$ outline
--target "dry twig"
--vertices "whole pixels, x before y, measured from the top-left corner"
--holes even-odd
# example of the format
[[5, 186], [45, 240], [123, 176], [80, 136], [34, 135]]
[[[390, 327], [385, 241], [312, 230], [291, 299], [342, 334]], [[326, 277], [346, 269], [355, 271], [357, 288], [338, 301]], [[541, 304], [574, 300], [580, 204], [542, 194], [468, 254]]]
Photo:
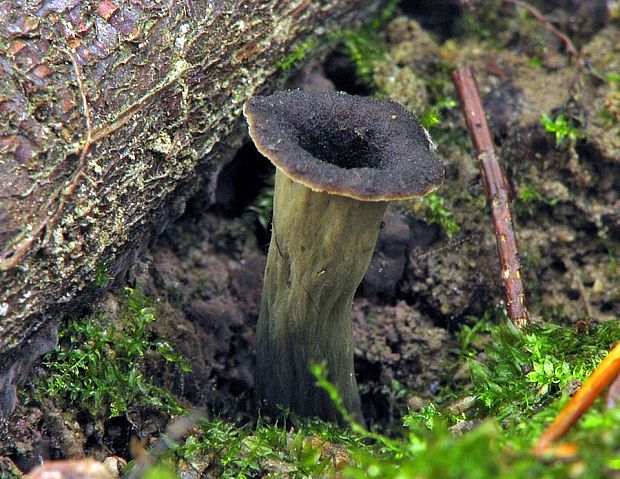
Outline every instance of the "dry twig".
[[502, 268], [501, 276], [505, 292], [509, 318], [519, 328], [526, 326], [530, 321], [527, 309], [524, 302], [524, 290], [520, 270], [520, 265], [512, 217], [509, 206], [509, 189], [505, 175], [496, 156], [492, 138], [472, 71], [467, 67], [461, 67], [452, 73], [452, 78], [460, 98], [468, 130], [477, 153], [486, 199], [492, 215], [499, 255]]
[[562, 42], [567, 52], [578, 61], [579, 66], [584, 66], [584, 58], [575, 47], [571, 40], [567, 35], [560, 31], [551, 24], [541, 12], [532, 5], [527, 2], [520, 0], [503, 0], [505, 3], [509, 3], [522, 8], [543, 24], [545, 28]]

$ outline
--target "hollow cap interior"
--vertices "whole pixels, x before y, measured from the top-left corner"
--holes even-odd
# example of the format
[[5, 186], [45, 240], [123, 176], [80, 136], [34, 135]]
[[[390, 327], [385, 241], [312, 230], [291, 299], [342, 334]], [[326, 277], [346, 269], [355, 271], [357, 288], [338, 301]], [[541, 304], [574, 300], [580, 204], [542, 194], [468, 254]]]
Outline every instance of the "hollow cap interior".
[[257, 96], [247, 101], [243, 110], [249, 125], [250, 135], [259, 151], [288, 176], [314, 190], [346, 196], [365, 201], [382, 201], [423, 196], [441, 184], [444, 176], [444, 166], [434, 153], [430, 139], [416, 117], [396, 102], [355, 96], [340, 92], [309, 92], [294, 90], [277, 92], [269, 96]]

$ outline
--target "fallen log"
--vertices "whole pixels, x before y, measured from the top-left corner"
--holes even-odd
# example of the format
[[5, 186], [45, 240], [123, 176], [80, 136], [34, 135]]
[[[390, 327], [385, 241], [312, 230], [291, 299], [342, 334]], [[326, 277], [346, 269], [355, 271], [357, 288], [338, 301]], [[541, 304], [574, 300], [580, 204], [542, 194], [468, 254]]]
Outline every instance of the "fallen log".
[[71, 309], [77, 298], [83, 298], [99, 273], [119, 278], [152, 237], [183, 212], [186, 201], [203, 184], [207, 193], [223, 163], [242, 142], [246, 131], [241, 121], [242, 105], [253, 95], [273, 89], [286, 74], [277, 64], [300, 46], [342, 27], [355, 25], [379, 9], [380, 0], [303, 0], [258, 2], [253, 0], [197, 0], [180, 2], [147, 0], [85, 2], [81, 0], [10, 1], [0, 4], [0, 229], [0, 416], [13, 409], [15, 377], [21, 368], [54, 345], [54, 320]]

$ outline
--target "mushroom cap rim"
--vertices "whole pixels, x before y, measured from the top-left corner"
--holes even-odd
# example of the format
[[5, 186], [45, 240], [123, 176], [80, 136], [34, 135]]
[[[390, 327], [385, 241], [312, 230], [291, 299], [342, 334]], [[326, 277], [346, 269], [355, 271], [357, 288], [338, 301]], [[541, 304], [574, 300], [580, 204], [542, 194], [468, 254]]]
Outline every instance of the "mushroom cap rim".
[[[313, 181], [312, 176], [306, 176], [301, 172], [289, 167], [290, 161], [285, 161], [278, 156], [278, 149], [266, 143], [261, 135], [260, 128], [256, 123], [261, 121], [260, 115], [249, 111], [253, 106], [250, 102], [254, 99], [261, 99], [279, 95], [294, 94], [307, 94], [299, 90], [277, 91], [273, 95], [255, 97], [249, 100], [244, 104], [243, 111], [248, 123], [250, 136], [259, 152], [270, 160], [272, 164], [290, 179], [314, 191], [346, 197], [360, 201], [375, 202], [412, 199], [422, 197], [435, 190], [443, 183], [445, 172], [440, 160], [429, 150], [429, 154], [433, 156], [440, 167], [439, 177], [432, 179], [422, 188], [420, 184], [414, 190], [381, 192], [358, 191], [354, 189], [344, 188], [318, 181]], [[399, 104], [390, 99], [380, 100], [354, 96], [343, 92], [329, 92], [324, 95], [332, 95], [341, 99], [349, 97], [357, 100], [362, 99], [370, 104], [374, 102], [376, 106], [382, 102], [400, 110], [398, 114], [408, 115], [414, 119], [419, 129], [423, 129], [419, 124], [417, 118], [410, 112], [406, 110]], [[373, 171], [373, 167], [356, 167], [356, 171], [366, 170]], [[286, 142], [290, 138], [287, 133], [277, 140]], [[425, 140], [431, 143], [427, 133], [424, 129]], [[279, 117], [274, 122], [281, 125]], [[327, 164], [332, 167], [337, 166], [329, 163]], [[265, 121], [269, 122], [269, 116]]]

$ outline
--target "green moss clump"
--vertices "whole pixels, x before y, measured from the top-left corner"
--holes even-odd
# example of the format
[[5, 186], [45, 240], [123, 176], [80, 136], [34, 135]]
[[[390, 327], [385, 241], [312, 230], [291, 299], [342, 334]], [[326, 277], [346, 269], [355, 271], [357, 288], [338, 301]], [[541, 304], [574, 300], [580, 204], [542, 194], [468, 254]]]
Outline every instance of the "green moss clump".
[[[387, 44], [379, 34], [379, 31], [388, 20], [393, 17], [399, 1], [390, 0], [387, 5], [367, 26], [360, 28], [339, 30], [326, 35], [325, 41], [334, 45], [341, 44], [345, 53], [353, 60], [356, 66], [357, 74], [361, 80], [370, 85], [373, 81], [373, 70], [375, 63], [387, 53]], [[311, 51], [319, 48], [321, 40], [315, 39], [300, 42], [289, 55], [280, 60], [276, 65], [279, 69], [288, 70], [300, 65]]]
[[589, 332], [550, 324], [542, 325], [534, 325], [523, 333], [510, 326], [492, 329], [490, 345], [485, 348], [487, 360], [483, 362], [470, 360], [470, 368], [479, 399], [489, 408], [489, 412], [501, 422], [519, 423], [557, 400], [564, 403], [568, 396], [568, 386], [582, 383], [610, 349], [620, 338], [620, 323], [616, 321], [609, 321], [596, 326]]
[[114, 322], [102, 315], [95, 319], [91, 317], [69, 321], [68, 327], [60, 333], [59, 347], [46, 356], [43, 363], [47, 371], [36, 383], [35, 397], [49, 397], [75, 404], [96, 416], [118, 416], [137, 406], [156, 407], [170, 414], [182, 414], [184, 409], [170, 392], [155, 385], [153, 381], [144, 374], [144, 359], [146, 354], [155, 354], [166, 362], [178, 363], [185, 372], [190, 368], [179, 355], [175, 354], [169, 343], [154, 336], [149, 329], [149, 324], [156, 320], [154, 303], [146, 297], [140, 289], [126, 288], [118, 320]]
[[514, 210], [519, 215], [526, 215], [530, 217], [534, 217], [542, 205], [553, 206], [557, 204], [559, 200], [548, 195], [541, 191], [531, 182], [525, 179], [524, 179], [518, 187], [517, 197], [514, 203]]
[[456, 233], [460, 231], [460, 227], [455, 220], [451, 211], [449, 211], [445, 205], [445, 199], [436, 193], [431, 193], [426, 196], [418, 199], [424, 206], [424, 212], [425, 220], [430, 224], [437, 224], [443, 228], [449, 238], [451, 238]]
[[[620, 408], [604, 410], [600, 404], [588, 412], [568, 435], [568, 440], [578, 445], [578, 455], [569, 461], [555, 461], [532, 456], [531, 447], [568, 398], [568, 389], [586, 378], [613, 344], [620, 339], [620, 321], [610, 321], [598, 324], [585, 331], [551, 324], [536, 325], [521, 333], [509, 325], [493, 324], [492, 315], [484, 315], [472, 327], [464, 326], [460, 334], [462, 356], [469, 359], [473, 383], [462, 390], [452, 392], [455, 396], [473, 395], [478, 398], [478, 406], [464, 413], [456, 413], [450, 408], [429, 403], [417, 411], [410, 411], [403, 419], [403, 428], [399, 437], [388, 437], [353, 423], [347, 429], [318, 421], [288, 416], [283, 423], [272, 425], [258, 424], [241, 426], [219, 419], [207, 419], [187, 438], [171, 445], [171, 452], [165, 460], [175, 459], [179, 467], [201, 468], [205, 474], [220, 477], [308, 477], [389, 478], [417, 477], [458, 478], [597, 478], [610, 477], [619, 470]], [[319, 365], [312, 368], [318, 383], [340, 405], [337, 389], [327, 381], [324, 369]], [[468, 423], [472, 430], [456, 434], [455, 428]]]
[[109, 261], [104, 260], [100, 260], [96, 266], [94, 277], [92, 283], [94, 287], [99, 288], [105, 288], [109, 282], [113, 278], [108, 272], [109, 265]]
[[577, 128], [571, 120], [566, 118], [564, 114], [560, 114], [553, 119], [546, 114], [543, 114], [540, 121], [542, 126], [544, 126], [545, 130], [555, 135], [556, 141], [556, 146], [560, 146], [566, 138], [572, 142], [585, 136], [584, 132]]
[[255, 220], [265, 232], [269, 231], [273, 213], [274, 183], [274, 176], [272, 176], [266, 180], [266, 185], [264, 186], [255, 200], [247, 209], [248, 216], [251, 220]]
[[283, 70], [290, 70], [294, 67], [298, 65], [305, 59], [307, 55], [310, 51], [318, 46], [319, 41], [315, 38], [300, 42], [289, 55], [285, 57], [276, 63], [276, 68]]

